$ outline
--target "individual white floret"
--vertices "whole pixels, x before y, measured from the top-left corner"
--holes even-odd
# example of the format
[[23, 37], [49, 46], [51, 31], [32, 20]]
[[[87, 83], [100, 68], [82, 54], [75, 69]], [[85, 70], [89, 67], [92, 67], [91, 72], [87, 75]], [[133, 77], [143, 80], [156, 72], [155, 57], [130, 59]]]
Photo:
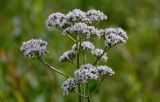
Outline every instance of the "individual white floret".
[[20, 47], [20, 51], [24, 53], [23, 54], [27, 57], [31, 58], [35, 58], [37, 54], [39, 56], [43, 56], [48, 52], [47, 49], [47, 42], [40, 39], [32, 39], [26, 42], [23, 42], [22, 46]]
[[81, 43], [82, 49], [85, 50], [91, 50], [95, 49], [95, 48], [94, 44], [89, 41], [85, 41]]
[[79, 69], [74, 72], [75, 74], [75, 78], [77, 79], [78, 83], [88, 83], [89, 80], [96, 80], [98, 77], [97, 72], [97, 68], [90, 64], [86, 64], [84, 65], [83, 65], [79, 68], [81, 69]]
[[115, 73], [110, 67], [106, 66], [98, 66], [97, 69], [99, 73], [99, 75], [103, 76], [107, 76], [107, 75], [111, 76], [115, 74]]
[[86, 16], [93, 22], [93, 21], [97, 21], [106, 20], [107, 18], [107, 16], [102, 12], [98, 10], [90, 10], [86, 12]]
[[68, 60], [72, 59], [76, 56], [76, 52], [71, 50], [68, 50], [70, 51], [66, 51], [61, 57], [60, 55], [59, 61], [64, 62]]
[[120, 43], [125, 43], [128, 38], [126, 33], [123, 29], [119, 28], [109, 28], [105, 30], [104, 33], [105, 37], [105, 41], [106, 45], [113, 46]]
[[67, 95], [71, 92], [74, 92], [77, 84], [77, 80], [74, 78], [70, 78], [66, 80], [61, 86], [61, 87], [63, 90], [63, 95]]

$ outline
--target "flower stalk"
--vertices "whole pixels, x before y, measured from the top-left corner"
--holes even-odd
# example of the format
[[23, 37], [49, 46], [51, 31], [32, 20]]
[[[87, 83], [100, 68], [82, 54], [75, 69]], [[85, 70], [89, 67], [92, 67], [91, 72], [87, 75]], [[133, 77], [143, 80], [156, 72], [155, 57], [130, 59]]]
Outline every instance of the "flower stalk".
[[48, 67], [50, 68], [59, 74], [60, 74], [66, 77], [70, 78], [70, 76], [58, 70], [52, 66], [50, 65], [46, 62], [40, 57], [39, 56], [38, 60]]
[[[79, 61], [80, 59], [80, 50], [81, 42], [77, 42], [76, 44], [77, 50], [77, 69], [79, 69], [80, 65]], [[78, 93], [81, 94], [81, 87], [79, 83], [78, 86]], [[82, 102], [82, 98], [79, 94], [79, 102]], [[79, 37], [78, 35], [78, 39], [79, 41]]]

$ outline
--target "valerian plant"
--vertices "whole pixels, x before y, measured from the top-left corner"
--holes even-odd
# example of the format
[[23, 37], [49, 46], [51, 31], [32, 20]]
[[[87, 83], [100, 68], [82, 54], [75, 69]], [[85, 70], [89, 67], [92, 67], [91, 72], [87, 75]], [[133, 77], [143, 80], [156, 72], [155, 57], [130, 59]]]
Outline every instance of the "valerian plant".
[[[63, 95], [67, 95], [72, 92], [78, 95], [79, 97], [79, 102], [82, 102], [82, 98], [83, 98], [89, 102], [90, 102], [91, 94], [92, 94], [97, 90], [101, 83], [105, 78], [106, 77], [114, 75], [115, 73], [111, 68], [105, 65], [101, 65], [98, 61], [102, 61], [106, 62], [108, 58], [107, 55], [107, 51], [112, 48], [112, 47], [121, 43], [125, 43], [126, 42], [128, 38], [126, 33], [123, 29], [119, 28], [112, 28], [112, 27], [104, 29], [99, 29], [94, 26], [95, 23], [107, 19], [107, 16], [102, 12], [98, 10], [90, 10], [86, 12], [84, 12], [79, 9], [75, 9], [75, 10], [68, 12], [70, 13], [64, 14], [59, 12], [53, 13], [49, 16], [46, 22], [48, 27], [55, 27], [60, 30], [62, 31], [62, 35], [66, 36], [72, 40], [74, 44], [72, 45], [71, 49], [65, 52], [59, 57], [59, 61], [63, 63], [64, 62], [66, 62], [71, 63], [76, 65], [76, 70], [73, 72], [75, 76], [71, 76], [65, 73], [58, 70], [52, 66], [47, 63], [42, 57], [48, 53], [47, 46], [47, 42], [40, 39], [32, 39], [28, 41], [23, 43], [20, 49], [26, 57], [37, 59], [43, 63], [43, 64], [52, 69], [61, 75], [62, 75], [68, 78], [62, 83], [61, 87], [63, 91]], [[101, 80], [93, 92], [89, 92], [89, 83], [93, 80]], [[93, 39], [97, 39], [105, 41], [104, 42], [104, 49], [101, 49], [95, 46], [93, 42]], [[85, 56], [89, 54], [94, 56], [96, 60], [87, 60], [87, 56]], [[79, 61], [83, 59], [83, 64]], [[72, 59], [77, 59], [75, 63], [75, 60]]]

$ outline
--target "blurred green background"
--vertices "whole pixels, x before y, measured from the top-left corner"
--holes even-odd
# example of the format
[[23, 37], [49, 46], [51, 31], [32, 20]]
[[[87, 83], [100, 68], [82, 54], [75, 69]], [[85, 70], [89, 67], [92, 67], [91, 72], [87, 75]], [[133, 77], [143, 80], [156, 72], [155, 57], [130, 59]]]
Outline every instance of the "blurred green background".
[[45, 25], [47, 18], [51, 13], [59, 11], [65, 13], [76, 8], [86, 11], [93, 8], [103, 11], [108, 17], [108, 21], [103, 21], [96, 26], [103, 28], [112, 26], [115, 27], [119, 26], [126, 30], [129, 38], [127, 44], [122, 44], [111, 49], [108, 53], [109, 58], [106, 64], [113, 68], [116, 73], [112, 78], [108, 78], [105, 80], [97, 94], [92, 97], [97, 102], [160, 102], [160, 6], [160, 0], [0, 0], [0, 102], [77, 102], [77, 96], [73, 94], [63, 97], [60, 85], [65, 79], [46, 67], [36, 60], [26, 59], [19, 50], [19, 49], [23, 41], [26, 41], [32, 38], [41, 38], [48, 41], [48, 48], [50, 52], [45, 59], [51, 64], [67, 73], [73, 74], [69, 72], [76, 70], [73, 66], [67, 63], [61, 64], [58, 60], [59, 56], [65, 51], [68, 50], [73, 42], [69, 39], [61, 35], [61, 32], [55, 29], [53, 30], [48, 30]]

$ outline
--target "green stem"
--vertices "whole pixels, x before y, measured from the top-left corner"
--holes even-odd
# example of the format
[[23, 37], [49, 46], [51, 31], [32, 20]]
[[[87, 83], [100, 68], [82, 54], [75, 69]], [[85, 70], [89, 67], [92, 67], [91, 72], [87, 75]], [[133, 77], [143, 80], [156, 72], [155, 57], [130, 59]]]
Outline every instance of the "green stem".
[[67, 59], [69, 63], [70, 63], [76, 67], [76, 65], [72, 60], [68, 59]]
[[86, 86], [85, 82], [83, 86], [84, 94], [85, 96], [86, 94]]
[[104, 48], [103, 53], [99, 56], [101, 57], [96, 58], [98, 59], [92, 64], [95, 65], [96, 65], [101, 58], [105, 53], [106, 52], [111, 48], [121, 43], [118, 43], [112, 46], [109, 45]]
[[87, 97], [88, 102], [90, 102], [89, 91], [89, 86], [87, 82], [86, 85], [87, 93], [88, 99]]
[[83, 53], [83, 59], [85, 65], [86, 63], [86, 59], [87, 61], [86, 57], [87, 59], [86, 52], [85, 50]]
[[98, 89], [101, 85], [105, 78], [106, 77], [103, 77], [98, 84], [92, 94], [94, 94]]
[[52, 66], [50, 65], [46, 62], [40, 57], [38, 59], [45, 65], [50, 68], [52, 69], [58, 73], [69, 78], [70, 76], [58, 70]]
[[71, 36], [72, 35], [67, 34], [66, 35], [75, 42], [76, 42], [78, 41]]
[[[84, 83], [83, 87], [84, 91], [84, 95], [88, 95], [87, 91], [88, 91], [87, 83]], [[86, 64], [86, 51], [84, 51], [83, 54], [83, 63]], [[84, 98], [84, 101], [86, 102], [86, 98]], [[87, 98], [88, 100], [88, 97]]]
[[75, 92], [77, 94], [80, 96], [85, 97], [83, 98], [88, 98], [88, 96]]
[[[77, 69], [79, 69], [80, 65], [79, 61], [80, 55], [80, 51], [81, 41], [80, 43], [78, 42], [76, 43], [77, 49]], [[81, 88], [79, 83], [78, 85], [78, 93], [82, 94], [81, 93]], [[80, 95], [79, 96], [79, 102], [82, 102], [82, 99]]]

